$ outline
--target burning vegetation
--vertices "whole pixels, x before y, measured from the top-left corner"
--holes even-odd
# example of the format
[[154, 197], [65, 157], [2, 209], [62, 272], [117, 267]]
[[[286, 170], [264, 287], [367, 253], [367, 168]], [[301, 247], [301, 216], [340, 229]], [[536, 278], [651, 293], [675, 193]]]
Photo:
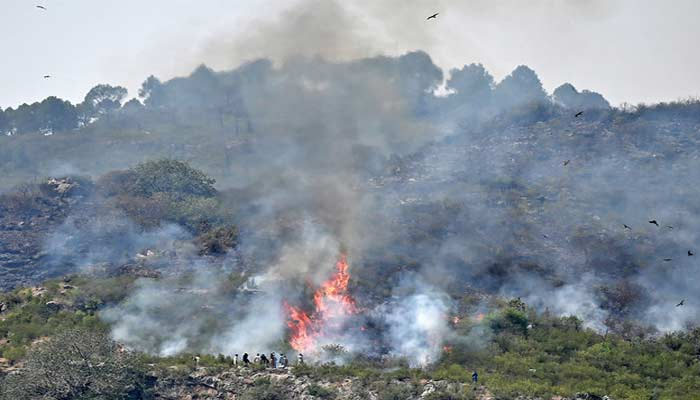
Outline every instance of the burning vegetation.
[[307, 352], [317, 350], [319, 338], [327, 337], [340, 329], [347, 317], [358, 312], [355, 301], [348, 292], [348, 286], [350, 278], [349, 267], [346, 254], [342, 254], [336, 264], [336, 271], [330, 278], [321, 284], [315, 292], [313, 297], [314, 309], [310, 314], [298, 307], [293, 306], [285, 302], [284, 307], [288, 315], [288, 320], [287, 324], [290, 330], [289, 344], [298, 352]]

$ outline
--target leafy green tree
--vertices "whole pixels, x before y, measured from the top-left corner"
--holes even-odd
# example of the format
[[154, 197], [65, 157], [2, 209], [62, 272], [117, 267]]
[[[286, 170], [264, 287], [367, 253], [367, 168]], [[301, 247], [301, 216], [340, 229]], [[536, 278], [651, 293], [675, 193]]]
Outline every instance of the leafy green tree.
[[33, 132], [38, 132], [41, 128], [41, 120], [37, 116], [35, 104], [29, 105], [25, 103], [21, 105], [11, 113], [12, 123], [18, 134], [23, 134]]
[[143, 398], [143, 386], [144, 376], [133, 353], [125, 350], [109, 338], [108, 334], [100, 331], [70, 330], [59, 334], [40, 344], [29, 352], [21, 372], [8, 376], [1, 386], [0, 399], [54, 399], [58, 400], [81, 399], [122, 399], [132, 397]]
[[65, 131], [73, 129], [78, 126], [78, 113], [77, 108], [67, 101], [51, 96], [42, 101], [36, 108], [36, 113], [37, 117], [41, 122], [41, 128], [49, 130], [53, 132]]
[[99, 84], [91, 89], [86, 95], [81, 107], [84, 119], [88, 119], [102, 115], [108, 114], [120, 108], [122, 100], [128, 95], [128, 90], [120, 86], [113, 86], [106, 84]]
[[168, 159], [162, 159], [164, 160], [152, 161], [140, 164], [133, 169], [135, 180], [131, 189], [134, 194], [146, 197], [150, 197], [157, 193], [163, 193], [209, 197], [214, 196], [217, 192], [214, 186], [215, 180], [209, 177], [201, 171], [191, 167], [188, 163], [176, 160]]

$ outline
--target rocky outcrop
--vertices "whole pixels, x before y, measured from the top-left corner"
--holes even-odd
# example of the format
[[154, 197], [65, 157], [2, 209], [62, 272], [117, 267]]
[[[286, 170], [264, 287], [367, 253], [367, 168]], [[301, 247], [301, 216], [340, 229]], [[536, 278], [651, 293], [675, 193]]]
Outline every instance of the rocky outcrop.
[[[475, 387], [469, 384], [444, 381], [424, 380], [417, 382], [408, 379], [378, 380], [374, 382], [355, 377], [350, 377], [335, 379], [317, 379], [307, 376], [298, 376], [288, 370], [256, 371], [245, 368], [235, 368], [214, 374], [203, 367], [188, 375], [176, 377], [169, 373], [165, 376], [156, 377], [155, 392], [160, 399], [179, 400], [187, 400], [198, 399], [205, 400], [224, 399], [229, 400], [258, 399], [301, 400], [326, 399], [345, 400], [375, 400], [383, 398], [401, 398], [407, 400], [426, 400], [470, 398], [478, 400], [493, 400], [497, 398], [484, 386]], [[586, 393], [578, 393], [572, 397], [555, 396], [552, 400], [613, 400], [606, 396], [602, 397]], [[394, 397], [387, 397], [386, 390], [394, 390]], [[518, 397], [519, 400], [537, 400], [529, 397]]]

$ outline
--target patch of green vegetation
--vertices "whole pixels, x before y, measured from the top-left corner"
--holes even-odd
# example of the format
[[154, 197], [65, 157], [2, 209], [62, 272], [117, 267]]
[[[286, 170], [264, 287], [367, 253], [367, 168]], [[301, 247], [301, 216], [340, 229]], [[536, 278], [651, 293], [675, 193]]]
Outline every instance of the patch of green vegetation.
[[[521, 302], [501, 302], [499, 307], [480, 322], [464, 319], [455, 327], [458, 339], [446, 344], [451, 348], [436, 364], [427, 369], [409, 368], [404, 359], [381, 363], [345, 353], [341, 348], [329, 347], [328, 351], [346, 355], [348, 362], [342, 365], [296, 365], [291, 370], [294, 375], [309, 377], [312, 381], [339, 382], [348, 378], [357, 378], [358, 390], [372, 390], [382, 399], [404, 398], [418, 389], [424, 380], [429, 379], [471, 385], [471, 374], [475, 369], [479, 374], [479, 385], [484, 385], [499, 398], [510, 399], [523, 395], [546, 398], [556, 395], [569, 396], [580, 391], [622, 399], [700, 399], [700, 328], [658, 337], [631, 340], [616, 334], [602, 335], [583, 327], [583, 321], [573, 317], [554, 317], [548, 314], [537, 314]], [[67, 282], [55, 280], [46, 283], [43, 291], [20, 289], [0, 295], [0, 301], [7, 306], [0, 321], [0, 356], [13, 361], [24, 359], [33, 346], [67, 329], [80, 328], [95, 331], [109, 329], [98, 317], [101, 306], [123, 300], [136, 278], [124, 276], [101, 278], [74, 276]], [[197, 367], [205, 367], [211, 374], [233, 367], [233, 360], [225, 355], [183, 354], [171, 357], [138, 355], [141, 363], [174, 376], [190, 374]], [[284, 391], [269, 381], [257, 381], [249, 398], [284, 399]], [[473, 394], [439, 389], [430, 398], [467, 399]], [[311, 395], [321, 398], [332, 398], [325, 387], [309, 389]], [[242, 278], [232, 277], [234, 287]], [[255, 367], [253, 373], [259, 372], [264, 367]]]
[[328, 389], [316, 384], [312, 384], [308, 387], [307, 391], [309, 395], [322, 399], [334, 399], [337, 394], [334, 390]]
[[497, 396], [506, 399], [524, 395], [546, 398], [556, 395], [569, 396], [578, 392], [587, 392], [622, 399], [649, 399], [654, 398], [687, 399], [700, 398], [700, 380], [692, 378], [700, 375], [700, 327], [688, 333], [677, 333], [658, 338], [629, 340], [617, 335], [602, 336], [591, 330], [582, 328], [583, 322], [574, 317], [557, 318], [545, 315], [537, 315], [529, 310], [512, 308], [513, 304], [487, 317], [485, 323], [494, 328], [492, 337], [477, 348], [451, 343], [453, 350], [444, 357], [431, 373], [433, 378], [459, 382], [470, 382], [473, 369], [479, 371], [479, 383], [485, 385]]

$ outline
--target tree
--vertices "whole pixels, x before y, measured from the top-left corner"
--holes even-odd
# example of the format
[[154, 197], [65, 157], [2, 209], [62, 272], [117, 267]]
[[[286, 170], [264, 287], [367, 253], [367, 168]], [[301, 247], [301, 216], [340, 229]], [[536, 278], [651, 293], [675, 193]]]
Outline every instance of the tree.
[[8, 376], [0, 387], [0, 399], [55, 399], [59, 400], [78, 399], [120, 399], [138, 396], [143, 393], [144, 374], [137, 361], [134, 354], [122, 348], [108, 337], [106, 332], [78, 329], [61, 333], [38, 345], [28, 354], [21, 372]]
[[78, 124], [78, 110], [69, 102], [53, 96], [47, 98], [38, 104], [36, 111], [37, 118], [41, 121], [41, 128], [53, 132], [70, 130], [76, 128]]
[[405, 99], [412, 103], [411, 107], [413, 111], [420, 115], [424, 114], [428, 112], [428, 99], [432, 99], [432, 91], [437, 88], [443, 79], [443, 75], [442, 70], [433, 63], [430, 57], [427, 53], [420, 51], [414, 51], [401, 56], [397, 59], [397, 66], [399, 77], [399, 88]]
[[567, 108], [576, 110], [601, 109], [610, 109], [610, 105], [604, 97], [598, 93], [585, 90], [579, 93], [571, 83], [565, 83], [554, 90], [552, 97], [555, 102]]
[[495, 86], [493, 77], [489, 74], [481, 64], [466, 65], [461, 69], [452, 69], [450, 73], [450, 77], [447, 81], [447, 88], [455, 92], [448, 97], [452, 106], [459, 109], [462, 114], [475, 114], [491, 105], [493, 92], [493, 87]]
[[180, 161], [168, 159], [162, 159], [164, 160], [152, 161], [140, 164], [133, 169], [135, 180], [131, 189], [137, 195], [145, 197], [149, 197], [157, 193], [167, 193], [211, 197], [217, 193], [214, 187], [215, 180], [209, 177], [202, 172], [191, 167], [188, 163]]
[[164, 92], [163, 85], [159, 79], [152, 75], [143, 82], [141, 87], [138, 93], [139, 97], [143, 99], [144, 103], [147, 107], [158, 107], [164, 105], [165, 97]]
[[0, 109], [0, 135], [4, 135], [8, 133], [9, 131], [9, 119], [7, 114], [1, 107]]
[[500, 107], [507, 108], [520, 106], [531, 103], [546, 103], [548, 100], [547, 96], [537, 75], [533, 70], [523, 65], [519, 65], [511, 74], [505, 78], [496, 86], [495, 93]]
[[22, 134], [32, 132], [38, 132], [41, 128], [41, 123], [40, 119], [36, 117], [36, 103], [29, 105], [25, 103], [21, 105], [11, 113], [11, 122], [17, 133]]
[[121, 106], [121, 101], [127, 96], [128, 92], [125, 88], [118, 86], [113, 86], [105, 84], [101, 84], [94, 87], [87, 93], [81, 106], [84, 117], [88, 119], [107, 114], [120, 108]]

